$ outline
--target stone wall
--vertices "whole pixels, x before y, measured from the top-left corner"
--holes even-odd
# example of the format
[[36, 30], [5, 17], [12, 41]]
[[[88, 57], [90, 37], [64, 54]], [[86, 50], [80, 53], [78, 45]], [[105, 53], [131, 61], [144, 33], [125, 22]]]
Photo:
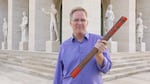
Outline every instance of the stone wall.
[[91, 1], [83, 0], [63, 0], [63, 12], [62, 17], [63, 15], [62, 20], [62, 37], [63, 41], [71, 36], [72, 32], [72, 30], [70, 26], [69, 19], [69, 14], [74, 7], [76, 7], [80, 6], [86, 9], [87, 10], [89, 23], [88, 24], [88, 29], [87, 29], [88, 31], [93, 33], [100, 34], [101, 30], [101, 1], [99, 0], [89, 0]]

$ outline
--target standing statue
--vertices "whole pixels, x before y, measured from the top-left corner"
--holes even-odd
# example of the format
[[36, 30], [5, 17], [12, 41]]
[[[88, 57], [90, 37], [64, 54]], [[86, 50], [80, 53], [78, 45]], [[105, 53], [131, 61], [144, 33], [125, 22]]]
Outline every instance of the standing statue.
[[106, 33], [112, 28], [114, 21], [115, 17], [114, 14], [112, 10], [112, 6], [113, 5], [109, 4], [105, 14], [105, 23], [104, 21], [105, 33]]
[[147, 27], [143, 25], [142, 14], [143, 13], [139, 13], [137, 19], [136, 25], [137, 25], [136, 33], [137, 35], [136, 34], [137, 38], [137, 43], [142, 43], [143, 35], [144, 28], [145, 29], [147, 29]]
[[25, 11], [21, 14], [23, 14], [22, 21], [22, 23], [20, 24], [21, 30], [21, 34], [22, 32], [21, 37], [21, 42], [27, 42], [27, 38], [28, 26], [28, 18]]
[[45, 11], [45, 9], [43, 7], [42, 10], [45, 14], [50, 15], [50, 40], [52, 41], [54, 36], [53, 35], [53, 30], [55, 32], [56, 36], [56, 41], [59, 41], [59, 37], [57, 27], [56, 18], [57, 10], [55, 9], [55, 5], [53, 4], [51, 4], [51, 8], [49, 12]]
[[3, 17], [3, 33], [4, 39], [4, 43], [7, 43], [7, 39], [8, 31], [8, 24], [5, 17], [4, 19]]

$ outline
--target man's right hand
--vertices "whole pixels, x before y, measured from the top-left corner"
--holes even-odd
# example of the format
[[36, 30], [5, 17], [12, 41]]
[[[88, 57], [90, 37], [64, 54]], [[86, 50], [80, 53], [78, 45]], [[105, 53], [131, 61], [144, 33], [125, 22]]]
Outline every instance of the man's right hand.
[[97, 41], [94, 47], [98, 49], [99, 52], [104, 52], [106, 50], [108, 43], [106, 40], [97, 40]]

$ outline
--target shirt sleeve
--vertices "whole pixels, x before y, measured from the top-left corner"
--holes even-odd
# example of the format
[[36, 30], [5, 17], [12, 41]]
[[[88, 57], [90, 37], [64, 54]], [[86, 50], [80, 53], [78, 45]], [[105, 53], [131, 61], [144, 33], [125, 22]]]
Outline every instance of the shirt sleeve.
[[98, 68], [101, 72], [106, 73], [111, 69], [112, 65], [111, 58], [110, 60], [110, 55], [108, 51], [108, 49], [106, 49], [103, 53], [104, 58], [103, 65], [104, 66], [100, 66], [96, 61], [96, 64]]
[[58, 56], [58, 58], [56, 68], [54, 79], [53, 84], [62, 84], [62, 80], [63, 74], [62, 76], [63, 68], [63, 64], [61, 60], [62, 49], [60, 49]]

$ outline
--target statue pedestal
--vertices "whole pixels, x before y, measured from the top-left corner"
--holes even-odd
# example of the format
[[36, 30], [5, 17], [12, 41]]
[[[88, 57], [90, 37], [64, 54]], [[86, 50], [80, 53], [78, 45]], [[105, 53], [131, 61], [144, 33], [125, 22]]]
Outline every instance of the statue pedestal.
[[115, 53], [118, 52], [118, 43], [115, 41], [108, 41], [108, 48], [111, 53]]
[[59, 47], [60, 43], [59, 41], [46, 41], [46, 52], [58, 52]]
[[141, 43], [137, 43], [137, 51], [140, 51], [145, 52], [146, 48], [146, 44], [143, 42], [140, 44]]
[[5, 49], [7, 49], [7, 44], [4, 42], [2, 42], [2, 47], [3, 51]]
[[28, 50], [28, 42], [20, 42], [19, 45], [19, 50]]

